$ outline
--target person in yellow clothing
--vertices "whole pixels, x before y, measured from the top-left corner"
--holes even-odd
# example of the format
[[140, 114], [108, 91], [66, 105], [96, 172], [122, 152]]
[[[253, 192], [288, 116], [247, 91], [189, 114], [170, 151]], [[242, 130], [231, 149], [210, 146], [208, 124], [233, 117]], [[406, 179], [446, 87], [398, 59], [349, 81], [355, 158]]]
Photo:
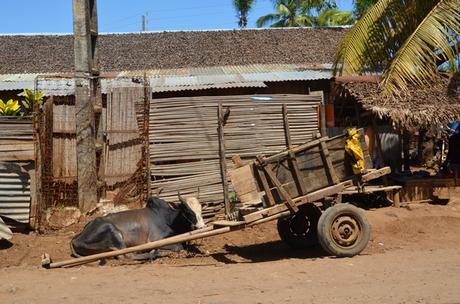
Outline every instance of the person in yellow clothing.
[[364, 173], [365, 166], [363, 149], [361, 148], [360, 141], [360, 135], [356, 128], [352, 128], [347, 130], [347, 136], [345, 147], [346, 152], [350, 155], [353, 161], [352, 164], [353, 173], [356, 175], [359, 175]]

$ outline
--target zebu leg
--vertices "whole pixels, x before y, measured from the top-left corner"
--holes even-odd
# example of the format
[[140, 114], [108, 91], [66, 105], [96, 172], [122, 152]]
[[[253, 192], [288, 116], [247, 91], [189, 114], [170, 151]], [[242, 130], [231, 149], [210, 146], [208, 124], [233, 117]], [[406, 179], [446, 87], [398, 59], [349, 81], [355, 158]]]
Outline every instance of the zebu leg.
[[71, 251], [74, 256], [85, 256], [109, 251], [113, 250], [126, 248], [121, 232], [112, 224], [103, 220], [102, 218], [97, 218], [86, 226], [82, 232], [71, 241]]

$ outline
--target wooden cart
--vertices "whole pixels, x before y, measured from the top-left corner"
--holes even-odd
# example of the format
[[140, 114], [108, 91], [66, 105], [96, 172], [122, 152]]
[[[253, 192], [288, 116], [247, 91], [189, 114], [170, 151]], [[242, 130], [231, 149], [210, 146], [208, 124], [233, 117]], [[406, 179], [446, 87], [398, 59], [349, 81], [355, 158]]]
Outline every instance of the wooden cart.
[[[370, 227], [363, 211], [348, 202], [342, 202], [342, 192], [350, 191], [365, 193], [368, 182], [390, 173], [390, 168], [386, 167], [378, 170], [371, 169], [371, 161], [365, 148], [366, 171], [358, 176], [352, 173], [349, 157], [344, 148], [346, 137], [342, 135], [333, 138], [323, 137], [269, 156], [259, 155], [256, 160], [246, 164], [241, 163], [236, 157], [237, 167], [229, 173], [234, 188], [242, 202], [239, 206], [233, 206], [233, 220], [224, 220], [212, 222], [208, 227], [158, 241], [119, 250], [53, 263], [49, 257], [45, 255], [42, 265], [47, 268], [67, 267], [134, 252], [151, 250], [169, 245], [226, 233], [274, 220], [278, 220], [278, 229], [281, 239], [296, 248], [307, 248], [318, 243], [330, 254], [340, 257], [356, 255], [364, 249], [370, 239]], [[363, 136], [361, 146], [365, 147]]]

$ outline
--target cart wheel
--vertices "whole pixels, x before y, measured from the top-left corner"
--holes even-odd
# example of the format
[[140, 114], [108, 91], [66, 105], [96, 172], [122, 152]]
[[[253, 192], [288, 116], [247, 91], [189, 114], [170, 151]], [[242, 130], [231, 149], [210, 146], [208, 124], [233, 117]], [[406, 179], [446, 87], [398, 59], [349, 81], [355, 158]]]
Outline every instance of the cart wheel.
[[291, 247], [297, 249], [304, 249], [315, 246], [318, 242], [317, 233], [317, 224], [321, 214], [321, 210], [313, 204], [307, 204], [299, 207], [299, 211], [294, 215], [279, 219], [277, 223], [278, 231], [281, 239]]
[[339, 257], [350, 257], [359, 254], [366, 246], [370, 238], [371, 227], [363, 211], [360, 209], [350, 204], [339, 204], [327, 209], [323, 213], [319, 219], [317, 229], [319, 242], [324, 250], [330, 254]]

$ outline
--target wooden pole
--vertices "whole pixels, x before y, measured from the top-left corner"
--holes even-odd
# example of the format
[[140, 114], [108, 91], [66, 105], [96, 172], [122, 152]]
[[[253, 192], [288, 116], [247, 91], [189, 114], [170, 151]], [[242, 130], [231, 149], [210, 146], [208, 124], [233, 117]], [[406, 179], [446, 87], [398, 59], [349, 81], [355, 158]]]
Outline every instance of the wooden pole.
[[224, 132], [224, 116], [222, 108], [222, 103], [218, 103], [218, 110], [217, 114], [218, 120], [218, 128], [219, 146], [220, 166], [221, 174], [223, 189], [224, 200], [225, 210], [225, 215], [229, 215], [231, 212], [231, 207], [229, 199], [228, 188], [227, 178], [226, 157], [225, 147]]
[[328, 101], [329, 97], [329, 92], [327, 92], [323, 91], [323, 97], [320, 104], [320, 132], [322, 137], [327, 136], [326, 116], [326, 109], [325, 105]]
[[98, 202], [98, 181], [98, 175], [103, 174], [103, 170], [98, 172], [97, 166], [104, 168], [101, 164], [101, 156], [98, 160], [96, 153], [102, 154], [103, 149], [102, 118], [96, 119], [95, 114], [102, 114], [102, 102], [100, 94], [99, 75], [97, 56], [97, 17], [96, 0], [73, 0], [74, 34], [74, 49], [76, 114], [77, 164], [79, 206], [83, 213], [95, 207]]
[[146, 173], [146, 188], [147, 186], [146, 193], [148, 198], [151, 193], [151, 180], [150, 157], [149, 131], [150, 111], [150, 103], [151, 97], [150, 84], [147, 78], [146, 72], [144, 72], [144, 102], [143, 115], [144, 119], [143, 124], [143, 131], [144, 143], [143, 147], [144, 151], [144, 159], [146, 163], [145, 165]]
[[282, 108], [282, 112], [283, 118], [285, 135], [286, 141], [286, 145], [288, 149], [292, 147], [292, 142], [290, 134], [290, 129], [288, 117], [288, 112], [287, 105], [285, 104], [283, 104]]
[[409, 131], [405, 130], [403, 132], [403, 170], [406, 171], [410, 171], [410, 158], [409, 154], [410, 144], [410, 139], [411, 137]]

